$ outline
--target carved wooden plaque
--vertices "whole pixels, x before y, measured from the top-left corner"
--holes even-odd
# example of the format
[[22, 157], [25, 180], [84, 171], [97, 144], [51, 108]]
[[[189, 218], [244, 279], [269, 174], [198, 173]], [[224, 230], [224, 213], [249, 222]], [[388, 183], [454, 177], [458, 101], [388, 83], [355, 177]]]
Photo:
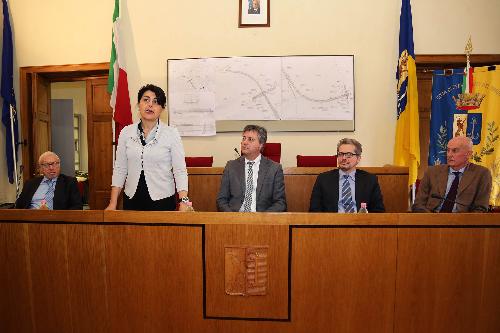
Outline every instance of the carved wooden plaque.
[[228, 295], [252, 296], [261, 295], [266, 295], [268, 286], [268, 246], [225, 246], [225, 290]]

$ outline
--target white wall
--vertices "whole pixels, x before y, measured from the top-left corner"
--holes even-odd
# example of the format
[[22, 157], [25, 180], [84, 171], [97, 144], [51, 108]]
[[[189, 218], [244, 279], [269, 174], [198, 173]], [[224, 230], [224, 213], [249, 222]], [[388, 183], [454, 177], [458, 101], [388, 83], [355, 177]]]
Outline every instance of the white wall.
[[[398, 46], [400, 0], [370, 1], [310, 0], [271, 0], [271, 28], [238, 28], [238, 1], [122, 0], [122, 13], [131, 97], [135, 103], [137, 91], [143, 83], [154, 83], [166, 89], [166, 59], [171, 58], [256, 55], [355, 54], [356, 132], [349, 133], [269, 133], [269, 141], [283, 143], [283, 165], [294, 166], [296, 154], [332, 154], [335, 150], [336, 142], [344, 136], [355, 137], [364, 145], [363, 165], [376, 166], [392, 162], [395, 122], [395, 70]], [[85, 1], [55, 0], [40, 1], [17, 0], [10, 3], [15, 42], [16, 66], [54, 65], [101, 62], [109, 60], [111, 32], [111, 20], [114, 1], [92, 0]], [[499, 35], [500, 31], [500, 0], [413, 0], [413, 13], [415, 49], [417, 54], [462, 54], [468, 35], [472, 35], [475, 53], [500, 53]], [[240, 134], [235, 133], [206, 138], [184, 138], [186, 155], [206, 155], [208, 151], [215, 156], [215, 166], [223, 166], [227, 160], [233, 158], [232, 149], [239, 144]], [[0, 167], [0, 183], [5, 177], [5, 165]]]

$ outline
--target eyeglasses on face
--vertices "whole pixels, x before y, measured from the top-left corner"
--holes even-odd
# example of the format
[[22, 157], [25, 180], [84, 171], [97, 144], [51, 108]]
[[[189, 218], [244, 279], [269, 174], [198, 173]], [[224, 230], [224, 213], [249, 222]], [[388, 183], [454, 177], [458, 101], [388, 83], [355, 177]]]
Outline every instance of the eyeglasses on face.
[[244, 136], [242, 137], [242, 141], [246, 141], [253, 142], [257, 141], [257, 138]]
[[59, 166], [60, 164], [59, 160], [54, 162], [46, 163], [41, 163], [40, 166], [44, 168], [48, 168], [54, 166]]
[[350, 152], [345, 152], [347, 153], [341, 152], [339, 152], [337, 153], [338, 157], [343, 158], [341, 157], [350, 158], [354, 156], [358, 156], [358, 154]]

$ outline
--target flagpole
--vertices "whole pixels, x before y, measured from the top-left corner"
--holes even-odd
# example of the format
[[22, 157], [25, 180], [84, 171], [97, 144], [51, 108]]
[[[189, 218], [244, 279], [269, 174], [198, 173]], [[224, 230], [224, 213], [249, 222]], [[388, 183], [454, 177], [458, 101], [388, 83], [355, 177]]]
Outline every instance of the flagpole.
[[14, 128], [14, 115], [13, 108], [11, 104], [9, 104], [10, 117], [11, 135], [12, 150], [13, 154], [14, 172], [14, 176], [16, 187], [16, 199], [18, 198], [19, 190], [19, 181], [17, 173], [17, 161], [16, 146]]
[[116, 156], [116, 150], [117, 144], [115, 134], [116, 132], [115, 125], [116, 127], [115, 122], [112, 118], [112, 138], [113, 142], [112, 147], [112, 151], [113, 165], [113, 167], [115, 162]]

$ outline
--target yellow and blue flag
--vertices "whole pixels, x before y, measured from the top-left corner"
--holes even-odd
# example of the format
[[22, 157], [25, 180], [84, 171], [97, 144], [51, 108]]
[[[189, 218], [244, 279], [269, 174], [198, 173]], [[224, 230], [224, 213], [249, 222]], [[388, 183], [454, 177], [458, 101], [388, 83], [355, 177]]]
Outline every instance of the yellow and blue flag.
[[[492, 189], [490, 197], [490, 205], [495, 206], [500, 206], [500, 69], [498, 64], [497, 66], [481, 67], [474, 68], [473, 76], [474, 82], [472, 90], [474, 94], [480, 94], [483, 98], [479, 108], [469, 112], [468, 118], [475, 117], [482, 120], [482, 126], [478, 128], [477, 124], [468, 121], [467, 131], [467, 135], [473, 139], [474, 146], [472, 159], [474, 163], [487, 167], [491, 171], [492, 177]], [[477, 144], [474, 139], [477, 139], [468, 133], [481, 133], [480, 140]], [[475, 124], [475, 131], [472, 130]]]
[[419, 128], [418, 99], [416, 70], [413, 37], [412, 17], [410, 0], [402, 0], [400, 20], [399, 53], [397, 72], [397, 117], [396, 132], [394, 154], [394, 164], [400, 166], [409, 166], [409, 185], [414, 184], [417, 178], [420, 161]]

